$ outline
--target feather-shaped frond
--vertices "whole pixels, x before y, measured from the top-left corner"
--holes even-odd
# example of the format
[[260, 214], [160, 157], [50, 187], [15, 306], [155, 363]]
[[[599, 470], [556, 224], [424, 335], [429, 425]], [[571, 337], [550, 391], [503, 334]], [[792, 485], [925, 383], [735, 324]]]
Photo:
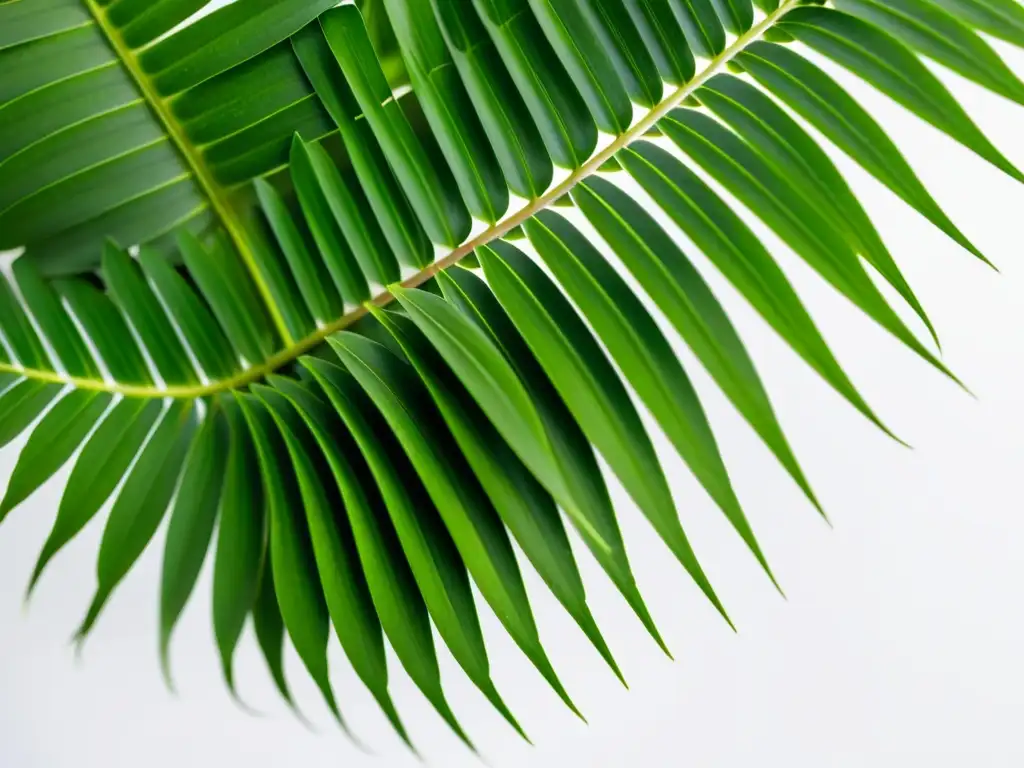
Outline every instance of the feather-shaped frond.
[[431, 624], [475, 686], [521, 732], [493, 682], [472, 592], [473, 585], [555, 693], [576, 709], [544, 650], [515, 553], [517, 546], [615, 674], [622, 674], [590, 610], [569, 539], [580, 537], [658, 645], [666, 648], [633, 577], [599, 460], [603, 460], [710, 603], [730, 620], [688, 539], [633, 392], [773, 582], [771, 567], [744, 512], [695, 387], [651, 310], [658, 310], [820, 513], [825, 514], [785, 435], [742, 338], [676, 236], [680, 230], [797, 354], [863, 417], [890, 432], [842, 368], [775, 259], [737, 210], [746, 207], [830, 285], [939, 373], [957, 380], [876, 286], [873, 270], [934, 337], [935, 329], [883, 240], [820, 142], [825, 137], [980, 261], [987, 259], [943, 212], [878, 123], [816, 62], [821, 55], [854, 73], [1015, 179], [1022, 173], [991, 143], [921, 58], [932, 59], [997, 94], [1024, 104], [1024, 87], [979, 32], [1024, 47], [1024, 9], [1014, 0], [381, 0], [336, 6], [335, 0], [239, 0], [204, 15], [205, 0], [16, 0], [0, 8], [0, 249], [25, 249], [0, 278], [0, 447], [28, 434], [0, 507], [0, 522], [69, 461], [71, 477], [31, 580], [33, 590], [50, 560], [110, 503], [98, 556], [96, 593], [77, 634], [81, 641], [167, 517], [161, 597], [161, 648], [168, 675], [170, 639], [210, 549], [214, 560], [214, 627], [226, 681], [234, 687], [233, 654], [250, 616], [278, 689], [290, 701], [281, 652], [287, 635], [340, 723], [345, 723], [328, 678], [327, 649], [331, 626], [360, 677], [404, 739], [406, 732], [389, 694], [385, 642], [442, 718], [469, 743], [442, 689]]

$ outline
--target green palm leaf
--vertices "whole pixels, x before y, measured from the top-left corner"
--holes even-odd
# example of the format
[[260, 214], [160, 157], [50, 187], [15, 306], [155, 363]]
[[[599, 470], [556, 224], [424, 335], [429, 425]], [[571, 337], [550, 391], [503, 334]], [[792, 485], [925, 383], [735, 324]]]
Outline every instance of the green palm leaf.
[[[818, 511], [824, 514], [740, 335], [675, 234], [678, 227], [797, 354], [868, 420], [889, 431], [838, 361], [776, 261], [740, 211], [756, 215], [838, 292], [942, 374], [957, 380], [902, 316], [914, 314], [937, 343], [937, 330], [818, 134], [846, 153], [975, 257], [986, 260], [941, 209], [878, 123], [806, 53], [808, 47], [849, 70], [1016, 179], [1024, 178], [922, 61], [930, 58], [1008, 99], [1024, 103], [1024, 87], [979, 32], [1024, 46], [1024, 11], [1015, 0], [370, 0], [336, 6], [335, 0], [158, 0], [13, 0], [0, 7], [0, 248], [19, 252], [0, 274], [0, 447], [25, 439], [0, 507], [0, 522], [69, 461], [74, 468], [29, 586], [36, 589], [48, 563], [110, 502], [98, 556], [96, 594], [77, 635], [83, 640], [166, 516], [159, 649], [169, 678], [172, 635], [213, 545], [213, 626], [226, 683], [235, 692], [234, 653], [250, 618], [275, 685], [291, 704], [282, 651], [289, 640], [341, 725], [347, 702], [332, 689], [327, 655], [332, 633], [399, 736], [410, 740], [391, 696], [385, 642], [442, 719], [472, 748], [442, 685], [431, 625], [474, 685], [518, 732], [524, 733], [493, 682], [473, 587], [557, 696], [577, 711], [544, 648], [516, 547], [617, 676], [623, 676], [588, 603], [567, 531], [574, 530], [662, 650], [668, 651], [636, 585], [599, 461], [604, 461], [716, 611], [729, 617], [686, 533], [690, 504], [673, 498], [639, 402], [770, 577], [774, 578], [737, 493], [690, 372], [648, 307], [659, 311]], [[874, 283], [866, 263], [895, 291], [896, 307]]]

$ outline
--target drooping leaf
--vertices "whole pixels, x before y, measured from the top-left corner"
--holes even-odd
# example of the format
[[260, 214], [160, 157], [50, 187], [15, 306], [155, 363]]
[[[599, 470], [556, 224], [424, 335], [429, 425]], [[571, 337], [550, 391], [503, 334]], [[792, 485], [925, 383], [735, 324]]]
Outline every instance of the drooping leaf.
[[112, 399], [110, 395], [86, 390], [76, 390], [68, 393], [47, 413], [33, 431], [20, 456], [0, 505], [0, 523], [8, 513], [29, 496], [64, 464], [83, 441], [106, 410]]
[[97, 565], [97, 590], [86, 616], [76, 634], [76, 639], [81, 643], [92, 629], [108, 599], [148, 545], [170, 504], [187, 453], [197, 426], [197, 410], [191, 401], [175, 401], [166, 408], [130, 472], [112, 508], [103, 533]]
[[714, 606], [725, 616], [725, 612], [696, 557], [682, 528], [669, 489], [650, 441], [624, 387], [595, 340], [565, 298], [536, 265], [512, 246], [498, 242], [494, 248], [481, 248], [479, 255], [489, 282], [504, 307], [523, 333], [524, 337], [585, 433], [601, 452], [654, 527]]
[[428, 395], [414, 377], [413, 369], [375, 342], [351, 333], [343, 333], [328, 339], [341, 360], [374, 402], [404, 448], [440, 513], [474, 581], [512, 637], [569, 708], [576, 709], [558, 679], [541, 644], [512, 547], [497, 515], [456, 449], [442, 451], [441, 447], [451, 440], [444, 425], [426, 399]]
[[455, 658], [473, 682], [503, 716], [521, 733], [518, 724], [502, 700], [490, 677], [489, 664], [465, 566], [450, 533], [406, 457], [367, 396], [347, 373], [335, 365], [315, 358], [303, 358], [302, 363], [313, 376], [345, 423], [372, 472], [408, 563], [435, 625]]
[[835, 60], [872, 84], [907, 108], [1019, 181], [1024, 182], [1024, 176], [985, 136], [943, 85], [910, 50], [880, 29], [853, 16], [826, 8], [808, 7], [796, 9], [784, 18], [779, 27], [802, 42]]
[[[284, 442], [265, 406], [253, 395], [236, 395], [255, 445], [269, 510], [270, 523], [268, 551], [269, 569], [264, 572], [273, 575], [272, 584], [265, 581], [256, 605], [275, 599], [284, 626], [299, 656], [338, 722], [347, 730], [334, 696], [328, 676], [327, 646], [329, 635], [328, 610], [316, 570], [307, 522], [300, 517], [303, 503], [294, 470], [290, 467]], [[276, 649], [277, 624], [274, 609], [268, 605], [260, 609], [272, 623], [265, 631], [264, 649], [282, 695], [290, 701], [284, 681], [279, 653], [269, 648], [272, 640]], [[261, 593], [270, 589], [275, 597]]]
[[116, 404], [85, 444], [75, 464], [63, 495], [55, 522], [34, 568], [29, 587], [30, 594], [47, 564], [58, 551], [85, 527], [113, 492], [129, 468], [163, 410], [163, 403], [157, 400], [126, 398]]
[[170, 640], [176, 624], [192, 593], [211, 540], [222, 495], [229, 439], [227, 418], [218, 410], [208, 412], [191, 445], [170, 517], [164, 551], [161, 583], [160, 624], [160, 648], [165, 677], [170, 684]]

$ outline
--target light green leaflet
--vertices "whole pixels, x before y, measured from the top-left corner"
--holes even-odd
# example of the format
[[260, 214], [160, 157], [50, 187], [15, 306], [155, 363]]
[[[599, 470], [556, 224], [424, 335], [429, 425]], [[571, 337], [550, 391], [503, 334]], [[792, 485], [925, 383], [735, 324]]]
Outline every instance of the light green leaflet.
[[663, 129], [669, 138], [742, 201], [754, 210], [813, 268], [839, 291], [922, 358], [955, 380], [954, 376], [909, 330], [880, 293], [858, 259], [856, 253], [811, 201], [803, 198], [786, 178], [773, 170], [751, 147], [740, 142], [735, 135], [705, 115], [689, 110], [677, 110], [662, 121]]
[[881, 126], [834, 80], [810, 61], [782, 46], [764, 42], [756, 42], [738, 56], [737, 60], [758, 82], [808, 121], [839, 147], [943, 231], [981, 259], [985, 258], [957, 228], [935, 202]]
[[60, 392], [61, 386], [52, 384], [48, 385], [29, 379], [22, 379], [9, 387], [0, 398], [0, 448], [6, 445], [26, 429]]
[[835, 0], [836, 8], [873, 23], [924, 54], [983, 86], [1020, 104], [1024, 104], [1024, 85], [995, 52], [982, 39], [966, 26], [928, 0]]
[[783, 274], [766, 250], [742, 221], [704, 182], [666, 151], [647, 143], [639, 143], [619, 156], [623, 165], [672, 219], [687, 232], [702, 251], [795, 350], [861, 413], [884, 430], [888, 431], [857, 391], [837, 362]]
[[929, 319], [861, 205], [827, 155], [809, 135], [777, 104], [755, 87], [734, 76], [716, 75], [699, 93], [700, 100], [730, 126], [745, 136], [752, 149], [773, 166], [778, 174], [786, 176], [794, 193], [828, 217], [832, 226], [845, 231], [845, 237], [853, 248], [881, 273], [909, 304], [936, 339], [936, 333]]

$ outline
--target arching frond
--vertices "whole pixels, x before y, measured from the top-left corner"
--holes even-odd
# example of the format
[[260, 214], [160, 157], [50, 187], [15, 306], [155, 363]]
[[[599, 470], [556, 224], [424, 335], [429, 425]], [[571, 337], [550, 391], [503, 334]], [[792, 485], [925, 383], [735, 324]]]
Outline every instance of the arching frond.
[[389, 694], [385, 641], [439, 715], [469, 744], [441, 685], [431, 623], [466, 674], [515, 729], [522, 730], [493, 682], [471, 585], [559, 697], [577, 711], [543, 648], [515, 552], [517, 546], [615, 674], [622, 674], [589, 608], [568, 537], [574, 529], [659, 646], [668, 651], [635, 583], [599, 460], [606, 464], [713, 607], [730, 620], [689, 541], [633, 392], [773, 582], [772, 570], [733, 486], [699, 396], [652, 311], [660, 312], [814, 506], [825, 514], [788, 441], [745, 344], [677, 237], [680, 230], [797, 354], [863, 417], [890, 432], [838, 362], [774, 257], [744, 220], [743, 207], [756, 216], [833, 288], [941, 374], [957, 380], [877, 288], [873, 270], [933, 335], [937, 332], [864, 209], [821, 145], [824, 136], [972, 255], [987, 260], [940, 208], [876, 120], [816, 62], [829, 57], [1014, 178], [1023, 179], [921, 59], [932, 59], [999, 95], [1023, 103], [1024, 86], [978, 32], [1024, 47], [1024, 9], [1014, 0], [430, 0], [381, 0], [336, 6], [334, 0], [239, 0], [204, 15], [205, 0], [15, 0], [0, 7], [0, 248], [25, 250], [0, 277], [0, 448], [27, 434], [0, 508], [1, 521], [69, 461], [71, 477], [30, 582], [33, 590], [50, 560], [110, 503], [98, 556], [96, 593], [77, 634], [82, 641], [165, 519], [160, 645], [168, 677], [170, 640], [209, 550], [214, 550], [213, 623], [226, 681], [234, 691], [233, 654], [250, 616], [277, 687], [291, 701], [281, 655], [286, 635], [341, 724], [345, 706], [332, 692], [326, 658], [331, 626], [356, 671], [403, 739], [407, 734]]

